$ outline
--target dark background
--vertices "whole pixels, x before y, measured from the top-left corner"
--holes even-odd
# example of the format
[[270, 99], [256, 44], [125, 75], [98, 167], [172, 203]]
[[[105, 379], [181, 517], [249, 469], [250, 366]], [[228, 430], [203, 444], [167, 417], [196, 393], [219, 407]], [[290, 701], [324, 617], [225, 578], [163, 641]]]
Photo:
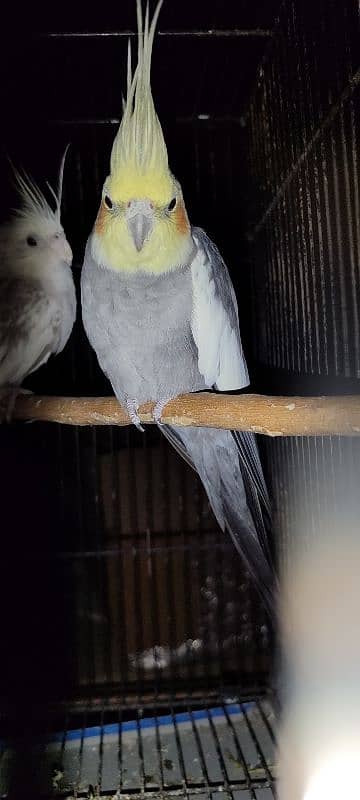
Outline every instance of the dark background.
[[[228, 541], [219, 534], [199, 482], [151, 428], [143, 438], [136, 430], [76, 429], [30, 424], [1, 428], [1, 492], [3, 547], [1, 591], [3, 606], [7, 608], [3, 633], [6, 655], [1, 666], [3, 705], [17, 721], [24, 716], [24, 703], [34, 717], [42, 699], [63, 699], [74, 694], [147, 689], [218, 684], [222, 674], [238, 676], [240, 655], [245, 685], [265, 683], [269, 663], [268, 634], [262, 613]], [[131, 33], [135, 50], [135, 3], [127, 2], [92, 10], [73, 3], [54, 8], [36, 6], [10, 9], [2, 38], [0, 104], [2, 109], [1, 212], [4, 219], [16, 201], [7, 157], [30, 173], [44, 190], [46, 179], [54, 183], [65, 144], [71, 143], [65, 169], [63, 223], [74, 252], [74, 275], [78, 287], [84, 244], [94, 221], [118, 122], [125, 79], [127, 35], [106, 35]], [[155, 42], [152, 79], [154, 97], [167, 142], [171, 168], [181, 182], [190, 219], [213, 236], [228, 263], [238, 293], [243, 339], [251, 361], [250, 267], [247, 234], [251, 225], [248, 166], [248, 113], [258, 65], [270, 41], [278, 3], [176, 3], [169, 0], [164, 5]], [[94, 395], [112, 392], [88, 346], [79, 318], [71, 341], [62, 354], [25, 382], [34, 392], [50, 394]], [[171, 651], [168, 668], [144, 671], [133, 657], [156, 644]], [[196, 655], [190, 642], [202, 642]], [[179, 659], [175, 651], [182, 645], [185, 652]]]
[[[269, 393], [357, 392], [360, 369], [358, 308], [360, 280], [358, 154], [359, 17], [356, 0], [304, 2], [164, 2], [154, 49], [152, 90], [168, 146], [170, 166], [182, 185], [191, 222], [204, 227], [219, 247], [229, 267], [238, 297], [242, 335], [254, 389]], [[207, 690], [236, 681], [244, 692], [263, 687], [269, 679], [270, 649], [264, 616], [228, 540], [219, 534], [198, 481], [170, 452], [155, 430], [79, 429], [49, 425], [21, 424], [0, 429], [2, 537], [1, 592], [4, 655], [0, 664], [3, 709], [11, 712], [15, 726], [39, 712], [41, 701], [88, 695], [96, 697], [138, 692]], [[84, 244], [93, 224], [117, 126], [125, 80], [127, 37], [103, 34], [134, 32], [135, 4], [128, 2], [92, 8], [74, 4], [9, 6], [1, 37], [1, 213], [4, 219], [15, 201], [6, 155], [28, 170], [44, 189], [45, 180], [55, 181], [63, 149], [71, 141], [65, 172], [63, 222], [74, 252], [74, 274], [78, 286]], [[275, 541], [280, 563], [285, 560], [293, 530], [298, 479], [309, 504], [316, 503], [317, 474], [329, 472], [327, 504], [341, 502], [330, 471], [333, 460], [350, 471], [349, 491], [357, 491], [358, 440], [300, 438], [261, 443], [275, 510]], [[98, 395], [111, 391], [87, 343], [79, 320], [65, 352], [25, 382], [32, 390], [49, 394]], [[136, 656], [157, 646], [169, 648], [168, 666], [145, 669]], [[183, 661], [174, 652], [185, 642]], [[192, 643], [202, 642], [195, 658]]]

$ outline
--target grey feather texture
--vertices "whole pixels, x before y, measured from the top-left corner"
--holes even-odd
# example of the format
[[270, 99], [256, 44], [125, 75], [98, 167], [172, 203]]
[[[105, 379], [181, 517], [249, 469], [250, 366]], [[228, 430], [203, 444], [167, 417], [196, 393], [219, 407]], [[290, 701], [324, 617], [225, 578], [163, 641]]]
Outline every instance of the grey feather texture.
[[[217, 249], [202, 230], [195, 228], [191, 230], [194, 247], [190, 262], [177, 269], [158, 275], [140, 271], [115, 271], [95, 262], [92, 252], [92, 237], [88, 240], [82, 274], [82, 310], [85, 329], [103, 370], [110, 380], [116, 396], [123, 405], [130, 399], [140, 404], [146, 401], [158, 402], [179, 394], [213, 388], [230, 389], [241, 388], [248, 384], [248, 374], [241, 344], [235, 295], [227, 269]], [[268, 609], [272, 609], [274, 580], [268, 541], [270, 514], [268, 497], [255, 440], [252, 435], [207, 428], [177, 428], [161, 425], [160, 429], [184, 458], [200, 475], [216, 518], [221, 528], [228, 530], [259, 590]]]
[[54, 212], [34, 183], [16, 173], [17, 181], [22, 199], [22, 206], [11, 220], [0, 227], [0, 388], [18, 389], [26, 377], [47, 361], [51, 354], [57, 354], [63, 349], [71, 333], [76, 314], [76, 295], [71, 271], [72, 253], [60, 221], [61, 190], [64, 158], [60, 170], [60, 183], [56, 206]]
[[198, 368], [198, 352], [191, 329], [190, 318], [192, 303], [192, 281], [190, 264], [165, 275], [148, 275], [143, 272], [135, 273], [116, 272], [96, 264], [91, 253], [91, 240], [86, 249], [81, 281], [83, 322], [89, 339], [96, 352], [101, 367], [111, 382], [115, 395], [124, 404], [128, 396], [140, 404], [150, 400], [156, 400], [206, 388], [206, 383]]

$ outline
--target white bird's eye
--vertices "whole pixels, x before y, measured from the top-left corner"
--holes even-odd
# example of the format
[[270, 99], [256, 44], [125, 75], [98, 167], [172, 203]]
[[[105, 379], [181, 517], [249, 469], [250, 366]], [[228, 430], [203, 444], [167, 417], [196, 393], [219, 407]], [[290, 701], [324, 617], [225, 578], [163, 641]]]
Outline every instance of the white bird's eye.
[[168, 206], [168, 211], [170, 211], [170, 212], [174, 210], [176, 206], [177, 202], [177, 198], [175, 196], [170, 202]]
[[108, 195], [105, 195], [104, 198], [104, 202], [107, 208], [110, 210], [113, 208], [113, 204], [112, 201]]
[[32, 236], [28, 236], [26, 241], [29, 246], [33, 247], [37, 246], [37, 242], [36, 239]]

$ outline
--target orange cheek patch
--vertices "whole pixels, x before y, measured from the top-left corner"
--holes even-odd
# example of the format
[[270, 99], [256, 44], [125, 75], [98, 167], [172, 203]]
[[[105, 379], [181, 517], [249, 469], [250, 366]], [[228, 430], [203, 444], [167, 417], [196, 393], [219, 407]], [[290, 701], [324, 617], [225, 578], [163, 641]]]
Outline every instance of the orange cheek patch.
[[96, 233], [101, 234], [103, 234], [106, 226], [106, 221], [107, 213], [105, 209], [101, 203], [98, 214], [96, 219], [95, 226]]
[[175, 218], [175, 222], [178, 233], [185, 235], [189, 230], [189, 224], [187, 216], [184, 205], [181, 201], [174, 213]]

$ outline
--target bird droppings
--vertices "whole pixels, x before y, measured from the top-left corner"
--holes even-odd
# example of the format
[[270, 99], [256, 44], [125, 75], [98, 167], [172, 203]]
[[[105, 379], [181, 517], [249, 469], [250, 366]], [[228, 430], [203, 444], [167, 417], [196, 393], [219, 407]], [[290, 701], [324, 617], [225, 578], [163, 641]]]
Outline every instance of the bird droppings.
[[64, 775], [63, 771], [59, 769], [55, 769], [54, 772], [52, 779], [52, 783], [53, 787], [55, 790], [59, 790], [61, 782], [63, 781]]
[[242, 768], [242, 765], [238, 758], [234, 756], [232, 752], [229, 750], [227, 750], [226, 753], [227, 756], [230, 761], [240, 768]]
[[93, 411], [92, 414], [92, 418], [93, 422], [100, 424], [104, 424], [109, 425], [114, 424], [114, 421], [113, 416], [110, 416]]
[[255, 425], [251, 425], [253, 426], [250, 426], [250, 430], [254, 433], [259, 434], [266, 435], [270, 437], [280, 437], [284, 436], [284, 432], [282, 431], [270, 430], [264, 427]]
[[[70, 800], [75, 800], [81, 796], [90, 800], [101, 797], [105, 800], [139, 800], [144, 788], [154, 800], [174, 800], [184, 794], [180, 788], [185, 772], [187, 784], [199, 784], [206, 781], [206, 769], [218, 792], [227, 790], [222, 783], [223, 766], [230, 778], [241, 788], [246, 769], [250, 780], [264, 781], [274, 773], [274, 747], [270, 719], [274, 712], [267, 700], [247, 701], [243, 707], [236, 695], [225, 707], [217, 706], [200, 713], [198, 718], [183, 713], [183, 709], [177, 714], [157, 718], [156, 724], [145, 726], [139, 730], [123, 730], [121, 737], [121, 789], [118, 788], [119, 774], [119, 732], [103, 730], [101, 734], [88, 737], [62, 735], [61, 761], [52, 761], [50, 775], [48, 769], [49, 753], [59, 752], [59, 735], [45, 746], [44, 757], [39, 763], [39, 773], [46, 797], [66, 796]], [[4, 796], [4, 771], [0, 776], [0, 796]], [[263, 758], [260, 763], [257, 746], [262, 750]], [[253, 731], [249, 735], [248, 720]], [[143, 716], [139, 709], [138, 721]], [[142, 746], [139, 751], [139, 733]], [[181, 767], [182, 752], [184, 774]], [[168, 794], [165, 787], [172, 787]]]
[[179, 415], [177, 414], [172, 416], [170, 421], [168, 423], [166, 419], [166, 413], [162, 420], [164, 424], [170, 424], [182, 426], [187, 427], [187, 426], [196, 425], [193, 421], [192, 412], [183, 412], [183, 415]]

